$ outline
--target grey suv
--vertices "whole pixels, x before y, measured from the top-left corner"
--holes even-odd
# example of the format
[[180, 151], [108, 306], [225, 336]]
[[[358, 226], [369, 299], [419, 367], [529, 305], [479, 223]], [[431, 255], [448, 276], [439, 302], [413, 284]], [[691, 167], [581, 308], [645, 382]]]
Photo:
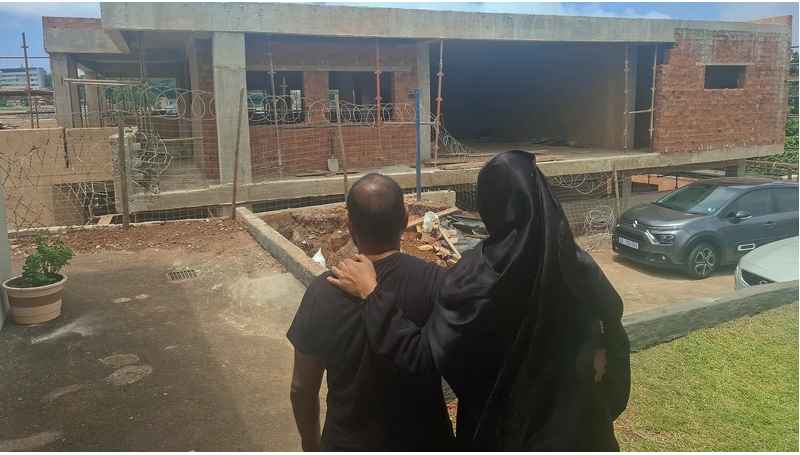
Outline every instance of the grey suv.
[[744, 177], [740, 178], [718, 178], [699, 181], [675, 190], [654, 202], [636, 206], [626, 211], [617, 221], [613, 234], [613, 251], [642, 263], [663, 268], [683, 269], [688, 276], [697, 279], [708, 278], [719, 265], [736, 263], [744, 254], [764, 244], [798, 235], [798, 183], [761, 178]]

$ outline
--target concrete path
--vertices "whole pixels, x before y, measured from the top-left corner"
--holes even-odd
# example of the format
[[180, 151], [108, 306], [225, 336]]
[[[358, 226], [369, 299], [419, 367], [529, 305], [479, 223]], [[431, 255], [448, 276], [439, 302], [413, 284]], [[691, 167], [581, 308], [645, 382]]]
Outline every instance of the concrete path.
[[[79, 451], [289, 451], [301, 449], [289, 402], [289, 388], [294, 351], [284, 336], [305, 288], [272, 259], [273, 269], [246, 273], [236, 256], [150, 250], [135, 253], [113, 252], [80, 254], [65, 271], [68, 276], [62, 317], [48, 323], [31, 326], [15, 325], [9, 318], [0, 334], [0, 451], [15, 450]], [[180, 282], [169, 282], [166, 272], [195, 268], [200, 277]], [[15, 273], [20, 271], [22, 260], [14, 260]]]

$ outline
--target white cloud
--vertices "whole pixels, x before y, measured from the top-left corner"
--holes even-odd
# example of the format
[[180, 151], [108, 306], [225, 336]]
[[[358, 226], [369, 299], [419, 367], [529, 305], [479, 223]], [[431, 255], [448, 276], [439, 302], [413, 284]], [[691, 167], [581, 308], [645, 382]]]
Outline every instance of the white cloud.
[[356, 2], [325, 2], [329, 4], [352, 6], [389, 7], [396, 8], [457, 11], [508, 13], [581, 16], [608, 17], [638, 17], [668, 19], [669, 15], [656, 11], [652, 11], [645, 13], [639, 13], [628, 7], [622, 15], [603, 9], [600, 3], [582, 3], [566, 5], [558, 2]]
[[99, 2], [94, 2], [90, 3], [84, 2], [79, 3], [63, 2], [0, 2], [0, 13], [6, 13], [17, 16], [23, 16], [38, 17], [45, 16], [68, 17], [83, 17], [100, 18], [100, 6]]
[[794, 16], [792, 26], [792, 45], [798, 45], [798, 6], [797, 2], [776, 3], [770, 2], [763, 2], [761, 3], [716, 3], [715, 6], [719, 13], [719, 20], [728, 21], [746, 21], [777, 16], [790, 15]]

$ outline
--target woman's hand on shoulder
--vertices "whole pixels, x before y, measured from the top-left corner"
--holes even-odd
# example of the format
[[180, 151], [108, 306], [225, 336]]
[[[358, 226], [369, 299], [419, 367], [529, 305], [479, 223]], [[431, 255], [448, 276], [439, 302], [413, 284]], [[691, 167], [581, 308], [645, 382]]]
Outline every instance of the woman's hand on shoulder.
[[359, 254], [352, 259], [346, 259], [335, 266], [331, 270], [335, 277], [327, 277], [328, 282], [363, 300], [374, 291], [377, 286], [376, 272], [372, 263], [365, 255]]

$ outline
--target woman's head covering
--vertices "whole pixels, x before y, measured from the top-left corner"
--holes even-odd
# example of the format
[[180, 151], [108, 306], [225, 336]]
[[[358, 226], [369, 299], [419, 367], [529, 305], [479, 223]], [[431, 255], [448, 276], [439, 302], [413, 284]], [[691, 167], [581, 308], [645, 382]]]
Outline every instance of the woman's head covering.
[[[508, 151], [495, 156], [482, 167], [477, 180], [478, 211], [491, 236], [462, 257], [443, 283], [431, 322], [431, 349], [438, 367], [459, 398], [459, 440], [464, 437], [463, 431], [473, 434], [473, 450], [591, 450], [618, 449], [611, 424], [626, 405], [630, 385], [627, 340], [621, 325], [622, 301], [594, 261], [576, 246], [563, 210], [551, 194], [545, 178], [536, 165], [534, 155], [521, 151]], [[611, 357], [603, 381], [595, 384], [592, 357], [609, 339], [609, 333], [624, 346], [611, 346], [624, 352], [624, 358]]]

